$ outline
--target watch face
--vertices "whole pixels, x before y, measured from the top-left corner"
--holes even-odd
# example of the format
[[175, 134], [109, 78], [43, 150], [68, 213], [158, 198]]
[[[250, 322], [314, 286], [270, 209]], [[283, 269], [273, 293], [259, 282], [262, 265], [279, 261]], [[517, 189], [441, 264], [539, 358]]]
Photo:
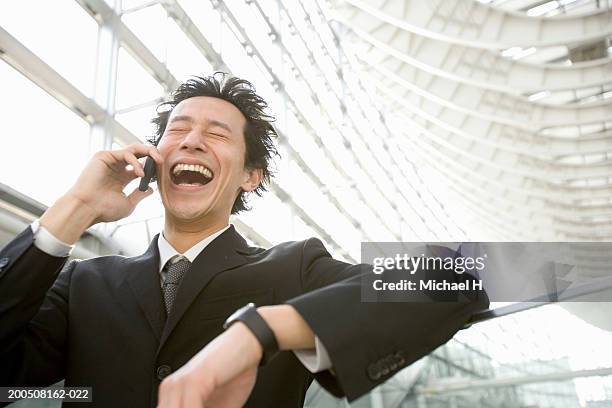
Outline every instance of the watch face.
[[234, 323], [239, 316], [248, 310], [255, 307], [254, 303], [251, 302], [232, 313], [226, 320], [223, 325], [223, 329], [227, 329], [233, 323]]

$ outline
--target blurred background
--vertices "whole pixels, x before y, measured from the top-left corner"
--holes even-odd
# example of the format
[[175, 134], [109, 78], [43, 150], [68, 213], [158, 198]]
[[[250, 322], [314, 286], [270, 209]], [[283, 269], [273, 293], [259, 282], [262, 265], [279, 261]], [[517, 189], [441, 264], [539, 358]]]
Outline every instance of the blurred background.
[[[361, 241], [612, 241], [612, 0], [167, 0], [0, 0], [0, 246], [15, 236], [70, 187], [93, 152], [143, 141], [154, 131], [150, 122], [156, 107], [182, 80], [223, 70], [249, 80], [268, 101], [280, 136], [277, 175], [267, 195], [251, 200], [252, 210], [231, 220], [252, 243], [263, 247], [313, 236], [320, 238], [336, 258], [359, 263]], [[493, 319], [461, 331], [453, 340], [349, 406], [358, 407], [552, 407], [612, 407], [612, 304], [591, 302], [543, 306]], [[129, 218], [89, 229], [72, 255], [81, 259], [108, 253], [140, 254], [163, 226], [163, 208], [157, 195], [146, 199]], [[305, 402], [308, 407], [348, 407], [347, 401], [335, 399], [314, 383]], [[23, 401], [14, 406], [28, 407], [57, 406]]]

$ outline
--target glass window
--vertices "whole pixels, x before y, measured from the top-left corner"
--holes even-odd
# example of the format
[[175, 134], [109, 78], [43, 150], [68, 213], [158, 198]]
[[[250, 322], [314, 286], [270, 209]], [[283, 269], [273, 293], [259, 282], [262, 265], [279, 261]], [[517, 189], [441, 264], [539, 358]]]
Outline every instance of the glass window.
[[178, 2], [189, 16], [196, 26], [210, 43], [217, 52], [221, 52], [221, 18], [217, 9], [213, 7], [210, 1], [206, 0], [178, 0]]
[[122, 15], [121, 19], [124, 23], [147, 47], [158, 59], [163, 62], [167, 60], [166, 50], [168, 45], [168, 19], [167, 14], [161, 5], [155, 5], [144, 8]]
[[338, 56], [337, 47], [334, 40], [334, 35], [330, 28], [329, 23], [325, 18], [319, 5], [318, 2], [302, 2], [303, 6], [306, 10], [310, 18], [312, 30], [318, 33], [324, 46], [326, 47], [328, 54], [335, 58]]
[[3, 85], [3, 96], [0, 100], [0, 110], [3, 115], [2, 138], [1, 150], [11, 154], [3, 154], [0, 163], [0, 182], [5, 184], [47, 205], [51, 205], [57, 198], [71, 187], [87, 162], [89, 155], [89, 124], [0, 59], [0, 81]]
[[89, 96], [93, 95], [98, 24], [78, 3], [73, 0], [39, 1], [35, 0], [2, 0], [0, 4], [0, 25], [26, 47], [79, 89], [83, 93]]
[[124, 224], [117, 226], [117, 229], [113, 231], [112, 239], [119, 244], [126, 256], [134, 256], [142, 253], [147, 249], [150, 244], [150, 238], [152, 238], [147, 230], [147, 224], [144, 222], [131, 222], [129, 217], [123, 220]]
[[169, 45], [168, 48], [167, 62], [168, 68], [179, 82], [183, 82], [189, 77], [196, 75], [200, 76], [213, 74], [213, 68], [211, 64], [199, 49], [186, 35], [182, 29], [178, 26], [173, 19], [168, 25], [168, 32], [167, 41]]
[[[113, 223], [105, 224], [106, 233], [112, 235], [112, 238], [118, 242], [126, 255], [131, 256], [137, 255], [145, 251], [148, 247], [154, 235], [163, 231], [163, 219], [164, 211], [162, 201], [155, 182], [150, 185], [155, 191], [152, 195], [141, 201], [130, 216]], [[124, 191], [127, 195], [139, 187], [140, 178], [136, 178], [125, 187]]]
[[257, 71], [257, 67], [253, 64], [253, 56], [248, 55], [243, 45], [237, 37], [237, 30], [234, 26], [234, 31], [226, 25], [223, 25], [222, 32], [222, 42], [223, 46], [222, 55], [228, 66], [234, 75], [248, 79], [252, 72]]
[[[251, 210], [240, 214], [239, 218], [263, 236], [271, 243], [275, 244], [292, 239], [291, 218], [291, 209], [281, 201], [277, 196], [270, 192], [267, 192], [262, 197], [252, 196], [248, 204], [253, 208]], [[273, 218], [274, 222], [270, 222]]]
[[156, 115], [156, 109], [157, 103], [154, 103], [147, 106], [141, 107], [137, 109], [130, 110], [123, 112], [119, 112], [115, 114], [115, 119], [142, 141], [144, 142], [148, 137], [153, 135], [155, 129], [151, 121]]
[[320, 238], [320, 236], [303, 220], [298, 216], [293, 216], [292, 219], [293, 222], [292, 227], [292, 233], [293, 237], [292, 238], [297, 240], [306, 239], [313, 237]]
[[133, 58], [122, 46], [119, 51], [116, 96], [116, 109], [120, 110], [142, 104], [152, 102], [163, 96], [163, 87]]
[[280, 58], [281, 54], [280, 50], [272, 40], [269, 34], [271, 30], [270, 26], [266, 21], [254, 3], [249, 5], [242, 2], [226, 2], [227, 6], [232, 10], [232, 12], [248, 35], [249, 40], [253, 42], [255, 46], [266, 62], [268, 66], [277, 71], [276, 73], [280, 75], [283, 68]]

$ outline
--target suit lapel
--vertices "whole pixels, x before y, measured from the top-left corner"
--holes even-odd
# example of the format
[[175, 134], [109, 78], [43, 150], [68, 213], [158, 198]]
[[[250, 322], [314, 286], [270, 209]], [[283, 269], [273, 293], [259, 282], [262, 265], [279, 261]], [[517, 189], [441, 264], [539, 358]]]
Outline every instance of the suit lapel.
[[165, 318], [165, 314], [160, 283], [159, 268], [159, 254], [156, 235], [145, 253], [132, 259], [126, 272], [128, 283], [140, 307], [144, 313], [150, 325], [158, 340], [160, 340]]
[[247, 242], [232, 226], [209, 244], [196, 258], [188, 272], [184, 276], [179, 287], [174, 305], [163, 329], [160, 345], [160, 350], [190, 305], [209, 282], [218, 274], [246, 263], [247, 259], [242, 255], [248, 247]]

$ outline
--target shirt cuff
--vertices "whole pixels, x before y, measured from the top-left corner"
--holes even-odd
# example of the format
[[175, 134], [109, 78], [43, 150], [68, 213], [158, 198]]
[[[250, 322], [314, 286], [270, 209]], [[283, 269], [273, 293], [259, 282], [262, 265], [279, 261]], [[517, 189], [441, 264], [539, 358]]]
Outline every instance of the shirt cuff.
[[39, 249], [49, 255], [56, 257], [68, 257], [74, 248], [74, 245], [70, 245], [63, 242], [50, 233], [45, 227], [41, 226], [39, 221], [37, 218], [30, 226], [32, 230], [33, 234], [34, 245]]
[[304, 366], [312, 373], [318, 373], [332, 368], [332, 364], [325, 346], [320, 342], [319, 338], [315, 336], [315, 349], [299, 350], [295, 350], [293, 351], [295, 355]]

